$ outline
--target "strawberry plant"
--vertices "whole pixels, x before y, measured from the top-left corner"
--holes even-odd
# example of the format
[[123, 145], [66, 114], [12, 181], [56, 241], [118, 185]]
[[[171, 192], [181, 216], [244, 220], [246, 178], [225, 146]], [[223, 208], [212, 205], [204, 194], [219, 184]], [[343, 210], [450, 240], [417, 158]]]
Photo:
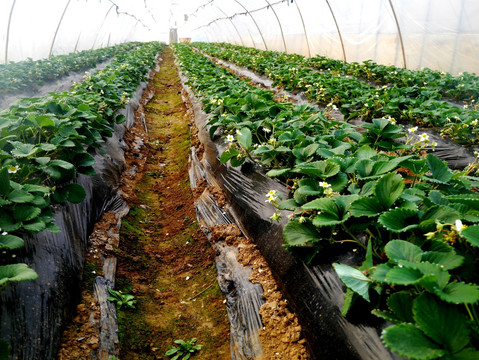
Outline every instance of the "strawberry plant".
[[[202, 102], [210, 118], [210, 136], [221, 136], [226, 140], [220, 161], [239, 167], [248, 158], [268, 168], [267, 175], [280, 178], [291, 185], [292, 197], [283, 201], [272, 191], [266, 194], [267, 201], [275, 210], [271, 220], [279, 219], [281, 210], [293, 211], [283, 231], [285, 248], [308, 261], [339, 244], [349, 243], [363, 254], [365, 260], [357, 267], [341, 264], [332, 265], [347, 288], [342, 314], [353, 311], [357, 298], [370, 303], [373, 314], [394, 323], [382, 335], [385, 346], [397, 353], [412, 359], [477, 359], [478, 320], [475, 307], [479, 299], [478, 277], [474, 270], [479, 242], [479, 196], [476, 191], [479, 181], [474, 175], [479, 165], [477, 161], [462, 171], [453, 171], [443, 162], [432, 154], [426, 156], [423, 151], [428, 136], [424, 133], [415, 144], [391, 118], [374, 117], [361, 134], [352, 125], [332, 119], [328, 112], [275, 100], [272, 92], [254, 88], [184, 45], [175, 48], [182, 70], [189, 78], [188, 82]], [[397, 144], [396, 138], [407, 137], [406, 144]], [[252, 61], [254, 67], [260, 61]]]

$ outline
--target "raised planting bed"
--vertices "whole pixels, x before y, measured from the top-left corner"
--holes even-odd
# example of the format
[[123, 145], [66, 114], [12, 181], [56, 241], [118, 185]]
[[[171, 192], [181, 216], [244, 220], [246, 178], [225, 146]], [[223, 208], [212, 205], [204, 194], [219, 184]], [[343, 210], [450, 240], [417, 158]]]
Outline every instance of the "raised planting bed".
[[4, 287], [0, 293], [0, 311], [2, 350], [16, 359], [50, 359], [56, 356], [62, 332], [78, 301], [88, 237], [97, 219], [106, 211], [119, 210], [124, 204], [117, 193], [119, 173], [124, 167], [122, 156], [124, 126], [131, 125], [131, 114], [138, 105], [135, 99], [146, 85], [139, 85], [156, 62], [156, 56], [161, 47], [159, 43], [149, 43], [129, 52], [100, 72], [92, 75], [69, 92], [57, 93], [44, 98], [26, 99], [0, 113], [2, 157], [0, 163], [0, 226], [2, 230], [0, 245], [3, 249], [0, 261], [0, 284]]
[[475, 190], [479, 183], [474, 175], [478, 166], [477, 161], [463, 171], [454, 171], [432, 154], [425, 156], [421, 142], [400, 144], [396, 140], [407, 135], [389, 119], [377, 118], [363, 126], [364, 132], [359, 134], [352, 125], [332, 119], [327, 112], [274, 100], [273, 92], [255, 88], [185, 46], [176, 46], [176, 53], [187, 84], [199, 99], [207, 116], [201, 140], [205, 145], [204, 162], [230, 198], [232, 212], [245, 231], [253, 236], [303, 323], [313, 352], [319, 358], [343, 358], [384, 359], [402, 356], [413, 359], [456, 358], [477, 358], [475, 305], [479, 299], [479, 290], [474, 260], [479, 236], [479, 196]]

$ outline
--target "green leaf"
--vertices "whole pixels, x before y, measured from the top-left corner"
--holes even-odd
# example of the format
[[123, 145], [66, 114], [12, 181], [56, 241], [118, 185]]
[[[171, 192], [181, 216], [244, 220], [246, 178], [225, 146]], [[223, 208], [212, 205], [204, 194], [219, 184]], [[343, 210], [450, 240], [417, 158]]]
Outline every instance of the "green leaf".
[[423, 276], [422, 272], [416, 269], [403, 267], [393, 267], [386, 275], [386, 283], [393, 285], [412, 285], [420, 282]]
[[302, 246], [311, 245], [312, 243], [316, 243], [320, 241], [319, 235], [315, 227], [310, 224], [306, 223], [301, 223], [296, 220], [292, 220], [286, 224], [283, 230], [283, 236], [286, 243], [290, 246]]
[[388, 208], [392, 206], [401, 195], [404, 189], [405, 185], [401, 175], [394, 173], [389, 173], [378, 180], [378, 181], [374, 189], [374, 193], [379, 203], [384, 205], [384, 207]]
[[74, 169], [74, 165], [66, 161], [60, 160], [53, 160], [49, 162], [50, 167], [51, 166], [54, 166], [62, 168], [67, 170]]
[[435, 179], [445, 183], [449, 182], [452, 179], [453, 175], [452, 171], [447, 167], [446, 163], [441, 160], [432, 154], [428, 154], [426, 158], [426, 162], [433, 177]]
[[477, 247], [479, 247], [479, 225], [471, 225], [466, 228], [461, 232], [461, 236], [465, 238], [469, 243]]
[[220, 158], [221, 165], [226, 163], [232, 158], [238, 155], [239, 155], [239, 151], [236, 149], [232, 148], [223, 152]]
[[0, 248], [17, 249], [22, 248], [24, 245], [24, 240], [19, 237], [12, 235], [8, 234], [6, 235], [0, 235]]
[[39, 149], [33, 144], [17, 142], [11, 142], [11, 143], [14, 147], [11, 152], [13, 156], [19, 158], [28, 157], [34, 155]]
[[3, 196], [7, 195], [10, 191], [10, 182], [8, 172], [8, 168], [4, 167], [6, 168], [4, 168], [0, 170], [0, 195], [4, 195]]
[[468, 284], [461, 282], [454, 282], [450, 283], [442, 290], [437, 288], [434, 289], [435, 294], [445, 301], [449, 303], [458, 304], [473, 304], [479, 301], [479, 286], [472, 284]]
[[8, 199], [13, 202], [18, 203], [24, 203], [32, 201], [34, 199], [34, 195], [22, 190], [14, 190], [8, 194]]
[[372, 271], [371, 278], [372, 280], [376, 282], [383, 283], [387, 282], [386, 277], [389, 272], [392, 268], [389, 264], [380, 264], [376, 266], [376, 268]]
[[252, 144], [252, 137], [251, 132], [249, 128], [242, 128], [238, 134], [237, 133], [237, 138], [238, 142], [246, 148], [250, 148]]
[[397, 233], [404, 232], [418, 227], [418, 212], [414, 210], [403, 208], [397, 208], [384, 213], [380, 216], [378, 220], [384, 227], [390, 231]]
[[83, 187], [79, 184], [74, 183], [66, 186], [64, 189], [68, 193], [67, 200], [73, 203], [81, 203], [84, 199], [86, 197], [86, 193]]
[[369, 176], [371, 175], [374, 164], [373, 160], [367, 159], [360, 159], [356, 164], [355, 168], [357, 173], [360, 178], [364, 178]]
[[430, 360], [439, 358], [447, 353], [436, 344], [425, 336], [422, 331], [412, 324], [399, 324], [386, 328], [383, 332], [381, 337], [386, 347], [401, 356], [419, 360]]
[[293, 171], [299, 173], [319, 178], [324, 179], [331, 177], [337, 174], [340, 170], [340, 166], [336, 163], [329, 160], [323, 161], [317, 161], [309, 163], [302, 163], [297, 165]]
[[372, 217], [376, 216], [381, 213], [385, 208], [380, 204], [376, 198], [363, 197], [358, 199], [351, 204], [350, 211], [351, 215], [355, 217], [362, 217], [360, 216]]
[[15, 220], [21, 222], [25, 221], [29, 221], [35, 218], [41, 213], [41, 209], [40, 208], [29, 205], [24, 204], [20, 204], [20, 205], [15, 206], [13, 213], [14, 217]]
[[289, 200], [282, 201], [279, 205], [279, 210], [287, 210], [296, 211], [299, 206], [294, 199], [287, 199]]
[[344, 297], [342, 309], [342, 316], [345, 317], [349, 311], [354, 301], [355, 297], [357, 297], [357, 295], [354, 291], [349, 288], [347, 288]]
[[50, 127], [54, 127], [55, 125], [54, 121], [48, 116], [44, 115], [40, 115], [36, 117], [35, 120], [37, 123], [41, 128]]
[[333, 266], [336, 272], [343, 283], [349, 288], [355, 292], [369, 302], [369, 288], [371, 285], [371, 280], [367, 277], [360, 271], [354, 268], [347, 265], [335, 263], [334, 262]]
[[269, 170], [266, 174], [266, 176], [271, 177], [277, 177], [285, 175], [287, 176], [288, 173], [291, 172], [291, 168], [284, 168], [280, 169], [275, 169]]
[[38, 278], [38, 274], [34, 270], [30, 268], [25, 264], [19, 263], [21, 264], [4, 265], [0, 267], [0, 286], [4, 286], [10, 282], [14, 282], [34, 280]]
[[414, 323], [412, 307], [413, 307], [413, 301], [414, 299], [409, 292], [405, 291], [402, 291], [391, 294], [386, 301], [388, 306], [398, 320], [402, 322]]
[[427, 251], [423, 253], [421, 257], [421, 261], [425, 261], [430, 263], [437, 264], [445, 270], [451, 270], [456, 268], [460, 266], [464, 261], [464, 257], [450, 252]]
[[118, 114], [120, 115], [117, 115], [115, 120], [116, 124], [121, 124], [125, 122], [126, 120], [126, 116], [122, 114]]
[[385, 249], [386, 255], [393, 261], [397, 263], [401, 260], [404, 260], [412, 262], [416, 262], [420, 257], [423, 252], [421, 248], [409, 242], [401, 240], [392, 240], [386, 244]]
[[476, 350], [472, 348], [466, 348], [461, 351], [457, 353], [453, 354], [452, 359], [455, 360], [475, 360], [479, 359], [479, 351]]
[[37, 219], [37, 220], [31, 223], [25, 224], [23, 224], [23, 228], [28, 231], [32, 233], [37, 233], [46, 229], [46, 224], [42, 221]]
[[429, 337], [452, 353], [459, 351], [467, 345], [470, 341], [468, 325], [466, 317], [459, 311], [457, 307], [440, 301], [432, 295], [428, 294], [421, 294], [414, 302], [413, 311], [415, 320], [419, 328]]

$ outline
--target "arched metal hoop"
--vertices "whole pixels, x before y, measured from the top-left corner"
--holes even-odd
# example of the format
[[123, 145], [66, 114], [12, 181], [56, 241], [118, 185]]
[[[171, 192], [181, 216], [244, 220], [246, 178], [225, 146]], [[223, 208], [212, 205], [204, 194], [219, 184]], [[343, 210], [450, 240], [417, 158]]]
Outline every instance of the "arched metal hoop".
[[97, 40], [101, 30], [110, 12], [113, 8], [116, 5], [111, 5], [111, 6], [108, 11], [107, 11], [105, 16], [100, 26], [93, 42], [92, 45], [91, 49], [94, 49], [95, 44]]
[[389, 2], [396, 24], [401, 47], [403, 60], [404, 68], [407, 68], [405, 52], [405, 50], [403, 42], [402, 35], [400, 27], [393, 4], [392, 5], [392, 0], [389, 0]]
[[301, 20], [306, 41], [308, 52], [308, 56], [311, 57], [311, 52], [309, 43], [309, 39], [307, 33], [305, 23], [303, 18], [302, 13], [300, 9], [298, 4], [298, 0], [296, 0], [295, 3]]
[[280, 21], [274, 8], [270, 3], [268, 0], [265, 0], [266, 2], [273, 12], [275, 16], [279, 26], [282, 38], [284, 48], [284, 52], [288, 53], [287, 52], [287, 48], [284, 35], [283, 29]]
[[331, 6], [330, 5], [329, 0], [325, 0], [329, 8], [333, 18], [335, 24], [337, 29], [340, 40], [341, 45], [343, 54], [343, 59], [345, 62], [347, 61], [346, 56], [344, 44], [340, 30], [340, 29], [333, 11]]
[[68, 0], [68, 1], [61, 16], [55, 32], [52, 41], [48, 57], [49, 59], [52, 55], [53, 48], [58, 32], [60, 27], [63, 19], [71, 0]]
[[258, 30], [261, 37], [266, 50], [268, 50], [268, 48], [263, 36], [262, 32], [257, 23], [252, 15], [249, 11], [249, 10], [244, 7], [238, 0], [234, 0], [237, 4], [241, 6], [251, 18], [253, 21]]
[[230, 21], [238, 35], [240, 39], [241, 43], [243, 47], [245, 46], [244, 43], [243, 39], [241, 35], [236, 26], [232, 20], [219, 6], [215, 5], [218, 10], [226, 17], [228, 17], [229, 22]]
[[8, 62], [8, 56], [9, 38], [10, 30], [11, 20], [16, 0], [14, 0], [11, 7], [8, 23], [6, 36], [5, 55], [5, 64], [9, 63]]

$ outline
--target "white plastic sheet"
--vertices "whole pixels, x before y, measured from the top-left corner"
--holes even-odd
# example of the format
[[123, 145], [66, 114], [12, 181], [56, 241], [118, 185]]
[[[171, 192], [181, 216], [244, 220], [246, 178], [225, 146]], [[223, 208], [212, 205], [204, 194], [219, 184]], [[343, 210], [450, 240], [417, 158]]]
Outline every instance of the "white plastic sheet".
[[169, 28], [177, 28], [180, 39], [190, 37], [194, 41], [225, 42], [263, 49], [283, 51], [311, 56], [319, 54], [336, 59], [361, 62], [367, 60], [372, 60], [378, 63], [413, 69], [430, 68], [455, 74], [462, 72], [479, 72], [479, 24], [477, 20], [479, 13], [479, 2], [474, 0], [198, 0], [4, 0], [0, 2], [0, 63], [23, 60], [29, 57], [36, 59], [47, 57], [51, 54], [61, 54], [79, 50], [102, 47], [128, 41], [143, 41], [158, 40], [167, 42]]

